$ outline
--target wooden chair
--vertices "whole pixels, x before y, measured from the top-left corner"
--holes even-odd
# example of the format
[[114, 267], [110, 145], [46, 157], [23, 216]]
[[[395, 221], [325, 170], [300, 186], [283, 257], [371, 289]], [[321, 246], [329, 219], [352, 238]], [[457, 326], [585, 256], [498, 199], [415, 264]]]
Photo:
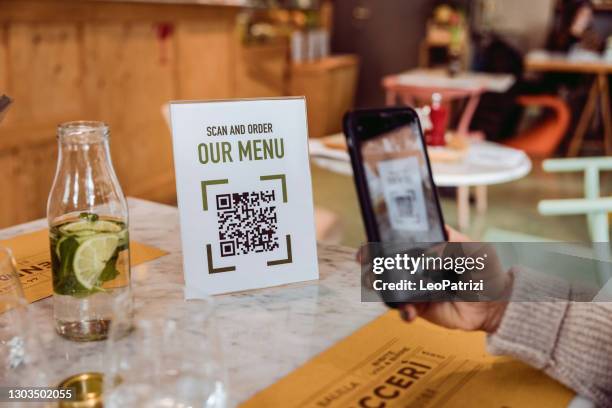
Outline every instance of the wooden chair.
[[552, 95], [526, 95], [518, 97], [517, 102], [524, 106], [536, 106], [551, 109], [554, 113], [552, 117], [545, 120], [540, 124], [521, 133], [510, 139], [505, 142], [506, 145], [523, 150], [529, 155], [533, 157], [551, 157], [561, 142], [566, 133], [570, 123], [571, 115], [570, 110], [566, 103], [560, 98]]

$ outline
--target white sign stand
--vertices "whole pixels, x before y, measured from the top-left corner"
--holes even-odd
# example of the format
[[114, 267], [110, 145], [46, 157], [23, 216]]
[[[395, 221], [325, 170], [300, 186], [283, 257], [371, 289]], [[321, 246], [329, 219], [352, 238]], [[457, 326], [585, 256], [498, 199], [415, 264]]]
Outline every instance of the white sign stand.
[[318, 270], [310, 172], [308, 156], [306, 109], [304, 98], [190, 102], [174, 102], [170, 104], [178, 201], [180, 215], [185, 281], [187, 298], [197, 298], [211, 295], [279, 285], [318, 278]]

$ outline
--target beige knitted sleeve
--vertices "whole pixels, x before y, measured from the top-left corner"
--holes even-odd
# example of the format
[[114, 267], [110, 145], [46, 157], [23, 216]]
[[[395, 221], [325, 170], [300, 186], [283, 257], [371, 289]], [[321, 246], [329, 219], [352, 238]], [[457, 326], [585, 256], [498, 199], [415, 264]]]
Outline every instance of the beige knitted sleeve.
[[510, 272], [514, 275], [513, 294], [497, 331], [488, 337], [488, 349], [493, 354], [511, 355], [545, 372], [562, 383], [595, 402], [598, 406], [612, 407], [612, 303], [582, 302], [570, 301], [572, 294], [568, 285], [541, 277], [529, 272], [514, 269]]

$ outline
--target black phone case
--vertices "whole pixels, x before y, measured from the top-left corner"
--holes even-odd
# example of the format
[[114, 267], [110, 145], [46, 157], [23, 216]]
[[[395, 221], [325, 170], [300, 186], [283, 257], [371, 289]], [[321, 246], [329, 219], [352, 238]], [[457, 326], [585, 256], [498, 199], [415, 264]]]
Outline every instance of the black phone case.
[[[360, 115], [364, 114], [369, 115], [373, 114], [390, 115], [396, 113], [407, 113], [417, 122], [422, 145], [426, 147], [421, 125], [419, 120], [418, 115], [414, 109], [407, 107], [398, 107], [396, 108], [372, 109], [365, 109], [350, 111], [345, 114], [343, 122], [344, 132], [347, 140], [347, 144], [354, 175], [354, 180], [359, 200], [362, 217], [366, 231], [368, 242], [375, 243], [380, 243], [380, 237], [370, 195], [363, 165], [363, 159], [361, 153], [361, 140], [355, 130]], [[434, 186], [433, 192], [440, 224], [440, 225], [445, 226], [437, 191], [433, 180], [430, 162], [426, 149], [423, 150], [431, 185]], [[387, 305], [392, 308], [396, 308], [407, 301], [398, 300], [391, 302], [386, 298], [382, 297]], [[445, 241], [448, 241], [448, 236], [445, 228], [442, 226], [442, 235]]]
[[[344, 131], [347, 141], [348, 148], [354, 175], [354, 179], [367, 236], [369, 242], [380, 242], [380, 238], [373, 209], [372, 209], [370, 197], [364, 170], [360, 147], [361, 141], [354, 130], [355, 120], [363, 113], [367, 114], [378, 113], [382, 114], [403, 113], [409, 113], [417, 123], [422, 144], [425, 145], [422, 129], [417, 113], [412, 108], [406, 107], [400, 107], [398, 108], [370, 109], [356, 110], [347, 112], [344, 117]], [[440, 225], [444, 225], [444, 220], [439, 200], [437, 189], [433, 188]], [[426, 149], [423, 150], [431, 185], [435, 186], [432, 175], [430, 161]], [[441, 228], [443, 236], [446, 242], [448, 238], [445, 228]]]

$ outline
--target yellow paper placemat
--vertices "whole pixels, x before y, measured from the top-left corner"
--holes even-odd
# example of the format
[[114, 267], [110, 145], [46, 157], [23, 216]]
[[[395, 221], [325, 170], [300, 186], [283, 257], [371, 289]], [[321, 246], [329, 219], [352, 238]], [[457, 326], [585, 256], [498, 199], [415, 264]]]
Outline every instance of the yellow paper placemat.
[[[48, 229], [38, 231], [22, 235], [6, 240], [0, 240], [0, 245], [11, 249], [16, 260], [18, 270], [26, 299], [31, 303], [52, 295], [52, 287], [51, 264], [49, 248], [49, 242]], [[131, 241], [130, 244], [130, 256], [132, 265], [136, 265], [156, 259], [167, 254], [166, 252], [154, 247]]]
[[241, 408], [266, 407], [367, 408], [414, 407], [566, 407], [574, 396], [573, 392], [541, 372], [511, 358], [491, 356], [485, 352], [485, 333], [453, 331], [440, 328], [422, 320], [409, 324], [402, 322], [396, 312], [391, 311], [360, 329], [243, 404]]

